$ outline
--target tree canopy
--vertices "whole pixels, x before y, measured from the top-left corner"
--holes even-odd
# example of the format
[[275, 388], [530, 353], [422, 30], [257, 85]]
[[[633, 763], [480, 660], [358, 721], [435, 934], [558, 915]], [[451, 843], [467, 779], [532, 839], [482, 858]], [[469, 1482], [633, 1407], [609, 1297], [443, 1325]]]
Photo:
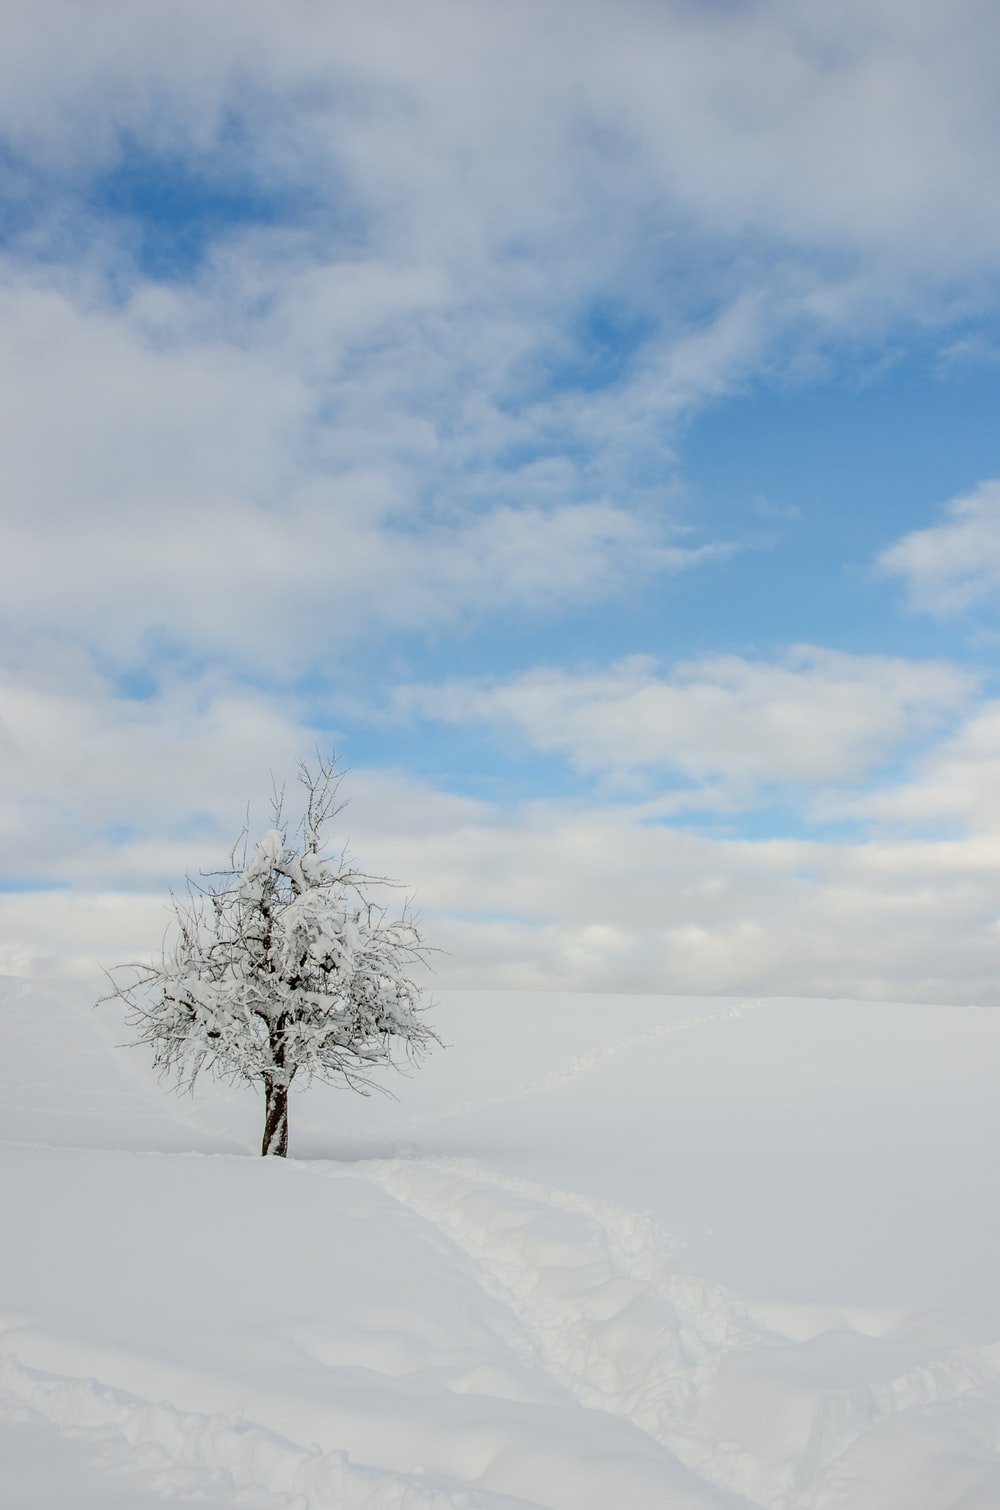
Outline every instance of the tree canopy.
[[171, 899], [175, 926], [158, 962], [125, 966], [112, 973], [113, 993], [123, 1000], [139, 1041], [152, 1047], [156, 1068], [189, 1090], [202, 1072], [262, 1085], [265, 1098], [264, 1154], [285, 1155], [288, 1144], [288, 1092], [294, 1080], [340, 1082], [366, 1095], [373, 1087], [372, 1070], [397, 1061], [399, 1051], [415, 1060], [439, 1039], [422, 1019], [423, 993], [411, 973], [425, 961], [426, 945], [406, 905], [394, 916], [370, 892], [395, 883], [357, 871], [343, 852], [334, 860], [327, 851], [327, 830], [344, 805], [339, 799], [340, 778], [332, 756], [298, 768], [305, 799], [296, 826], [288, 824], [284, 792], [273, 794], [270, 827], [253, 843], [247, 828], [233, 847], [226, 868], [194, 882], [189, 876], [185, 893]]

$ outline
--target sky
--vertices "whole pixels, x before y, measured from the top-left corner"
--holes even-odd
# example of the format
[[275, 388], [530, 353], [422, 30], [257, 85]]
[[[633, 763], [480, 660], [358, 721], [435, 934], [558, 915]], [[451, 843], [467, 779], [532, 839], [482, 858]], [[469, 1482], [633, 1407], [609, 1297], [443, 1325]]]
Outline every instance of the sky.
[[441, 986], [811, 995], [1000, 1004], [1000, 109], [995, 83], [1000, 13], [988, 0], [423, 0], [423, 4], [240, 0], [1, 0], [0, 12], [0, 375], [4, 476], [0, 545], [0, 971], [80, 977], [160, 947], [170, 887], [222, 861], [247, 817], [263, 830], [270, 790], [316, 749], [335, 750], [345, 770], [343, 836], [364, 868], [400, 878], [420, 913]]

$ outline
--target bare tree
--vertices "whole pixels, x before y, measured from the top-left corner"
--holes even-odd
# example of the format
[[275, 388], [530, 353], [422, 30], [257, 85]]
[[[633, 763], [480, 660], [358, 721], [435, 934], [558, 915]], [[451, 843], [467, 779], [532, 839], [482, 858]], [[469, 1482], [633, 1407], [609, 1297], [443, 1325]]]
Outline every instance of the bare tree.
[[371, 1070], [395, 1062], [397, 1046], [413, 1061], [439, 1039], [421, 1019], [421, 992], [408, 973], [425, 959], [426, 945], [405, 906], [395, 918], [368, 897], [369, 887], [392, 884], [354, 869], [343, 852], [335, 862], [325, 853], [326, 830], [342, 808], [334, 759], [319, 757], [315, 768], [300, 762], [298, 777], [305, 794], [304, 809], [290, 838], [283, 791], [272, 797], [272, 826], [252, 845], [248, 827], [232, 849], [226, 869], [187, 884], [185, 895], [172, 899], [176, 935], [156, 964], [123, 966], [111, 974], [114, 995], [123, 1000], [139, 1041], [153, 1047], [155, 1065], [183, 1089], [192, 1089], [203, 1070], [228, 1080], [261, 1084], [266, 1102], [262, 1155], [288, 1154], [288, 1096], [293, 1080], [341, 1083], [367, 1095], [374, 1086]]

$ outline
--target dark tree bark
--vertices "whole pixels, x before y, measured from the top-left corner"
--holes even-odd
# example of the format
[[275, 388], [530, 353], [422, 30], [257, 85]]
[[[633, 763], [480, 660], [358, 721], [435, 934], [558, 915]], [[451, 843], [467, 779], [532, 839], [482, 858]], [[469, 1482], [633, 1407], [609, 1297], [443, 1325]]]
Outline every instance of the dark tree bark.
[[261, 1152], [263, 1156], [286, 1157], [288, 1148], [288, 1085], [265, 1080], [265, 1124]]

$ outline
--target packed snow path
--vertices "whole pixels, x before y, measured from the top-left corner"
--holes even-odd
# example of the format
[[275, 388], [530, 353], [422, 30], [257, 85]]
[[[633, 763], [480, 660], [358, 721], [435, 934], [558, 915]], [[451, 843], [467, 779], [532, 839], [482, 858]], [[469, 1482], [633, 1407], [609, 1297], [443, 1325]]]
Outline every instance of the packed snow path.
[[[1000, 1304], [995, 1294], [998, 1206], [988, 1181], [999, 1129], [992, 1086], [1000, 1018], [962, 1010], [841, 1005], [455, 996], [442, 1009], [452, 1048], [390, 1103], [308, 1096], [293, 1109], [293, 1146], [310, 1156], [283, 1163], [250, 1158], [258, 1108], [229, 1092], [186, 1103], [163, 1099], [76, 1004], [21, 986], [6, 993], [4, 1179], [9, 1220], [0, 1305], [0, 1448], [8, 1467], [0, 1502], [26, 1510], [111, 1505], [125, 1483], [143, 1510], [163, 1497], [258, 1510], [609, 1510], [995, 1510], [1000, 1501]], [[54, 1427], [61, 1445], [42, 1473], [31, 1446]]]

